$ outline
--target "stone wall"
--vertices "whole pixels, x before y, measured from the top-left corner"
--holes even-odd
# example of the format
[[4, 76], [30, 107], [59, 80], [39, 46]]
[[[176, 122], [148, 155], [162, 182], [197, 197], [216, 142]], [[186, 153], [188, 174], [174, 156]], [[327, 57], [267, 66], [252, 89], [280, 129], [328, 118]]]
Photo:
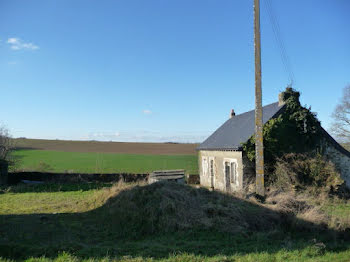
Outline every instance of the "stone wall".
[[[243, 170], [242, 151], [219, 151], [203, 150], [199, 152], [199, 163], [200, 183], [202, 186], [212, 188], [223, 191], [240, 191], [243, 187]], [[233, 161], [236, 163], [237, 175], [238, 175], [237, 184], [233, 183], [227, 183], [225, 176], [225, 167], [224, 165], [225, 161]], [[214, 161], [214, 176], [212, 181], [210, 171], [210, 161], [212, 158]], [[204, 164], [203, 158], [207, 159], [207, 164]]]
[[34, 172], [15, 172], [9, 173], [8, 180], [9, 184], [17, 184], [23, 180], [36, 181], [40, 181], [50, 183], [76, 183], [93, 182], [97, 182], [112, 183], [120, 181], [127, 182], [142, 182], [148, 180], [148, 174], [130, 174], [126, 173], [110, 174], [84, 174], [72, 173], [68, 174], [64, 173], [56, 173]]
[[328, 141], [324, 143], [324, 153], [327, 158], [333, 163], [339, 171], [341, 175], [342, 179], [344, 179], [348, 188], [350, 188], [350, 153], [348, 152], [339, 145], [338, 145]]

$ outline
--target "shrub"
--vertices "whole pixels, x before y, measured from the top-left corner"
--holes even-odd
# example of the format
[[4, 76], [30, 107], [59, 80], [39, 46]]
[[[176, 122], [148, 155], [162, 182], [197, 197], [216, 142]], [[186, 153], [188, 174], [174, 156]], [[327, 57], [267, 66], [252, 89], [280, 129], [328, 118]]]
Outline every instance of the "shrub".
[[53, 171], [53, 168], [48, 164], [44, 162], [40, 161], [40, 162], [37, 167], [37, 170], [40, 172], [48, 172]]
[[269, 183], [275, 187], [285, 190], [296, 188], [304, 189], [311, 186], [316, 192], [324, 191], [330, 193], [338, 190], [344, 183], [332, 162], [326, 160], [321, 154], [300, 154], [290, 153], [285, 155], [281, 158], [277, 159], [274, 172], [270, 179]]

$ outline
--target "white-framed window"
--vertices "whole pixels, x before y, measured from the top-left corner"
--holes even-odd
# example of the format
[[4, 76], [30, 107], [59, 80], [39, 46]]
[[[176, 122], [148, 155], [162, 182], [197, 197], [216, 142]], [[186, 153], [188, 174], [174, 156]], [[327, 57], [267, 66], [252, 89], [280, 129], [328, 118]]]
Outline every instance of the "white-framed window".
[[208, 176], [208, 167], [209, 169], [208, 162], [208, 158], [206, 157], [202, 157], [202, 168], [203, 174], [204, 176]]
[[237, 169], [237, 163], [235, 162], [231, 162], [230, 164], [231, 168], [230, 177], [230, 182], [233, 184], [237, 184], [238, 180]]
[[237, 160], [235, 159], [226, 159], [225, 157], [224, 162], [224, 172], [226, 181], [229, 180], [229, 183], [234, 185], [239, 186], [238, 165]]

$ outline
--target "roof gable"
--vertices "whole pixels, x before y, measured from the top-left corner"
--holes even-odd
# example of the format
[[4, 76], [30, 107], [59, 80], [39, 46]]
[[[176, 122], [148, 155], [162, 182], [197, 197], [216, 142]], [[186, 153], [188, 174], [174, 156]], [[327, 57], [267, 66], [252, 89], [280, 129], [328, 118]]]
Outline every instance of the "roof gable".
[[[247, 141], [255, 132], [255, 109], [247, 112], [237, 115], [229, 119], [201, 144], [198, 146], [197, 150], [237, 150], [241, 149], [241, 144]], [[279, 106], [278, 102], [263, 106], [263, 125], [269, 120], [277, 115], [284, 106]]]

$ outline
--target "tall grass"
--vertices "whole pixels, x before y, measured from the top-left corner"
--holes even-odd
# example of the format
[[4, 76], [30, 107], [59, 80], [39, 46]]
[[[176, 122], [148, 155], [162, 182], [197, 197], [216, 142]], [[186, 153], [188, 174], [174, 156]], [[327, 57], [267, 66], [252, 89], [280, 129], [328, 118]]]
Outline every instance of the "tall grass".
[[[211, 257], [203, 255], [197, 255], [189, 253], [176, 254], [175, 253], [166, 258], [157, 259], [155, 258], [134, 257], [127, 256], [118, 258], [114, 258], [107, 256], [100, 258], [92, 258], [84, 259], [65, 252], [61, 253], [55, 258], [39, 257], [26, 259], [24, 262], [95, 262], [140, 262], [144, 261], [149, 262], [157, 262], [155, 261], [164, 262], [219, 262], [223, 261], [230, 262], [257, 262], [255, 261], [264, 262], [283, 262], [287, 261], [304, 262], [345, 262], [349, 261], [350, 251], [334, 252], [323, 252], [320, 248], [314, 247], [309, 247], [304, 249], [296, 251], [283, 250], [276, 253], [260, 252], [256, 252], [246, 255], [239, 254], [227, 256], [225, 255], [218, 255]], [[0, 262], [14, 262], [14, 260], [0, 258]]]
[[[270, 191], [265, 204], [246, 199], [244, 195], [236, 196], [173, 183], [158, 183], [150, 185], [119, 183], [107, 188], [100, 188], [96, 186], [81, 189], [70, 186], [60, 189], [53, 186], [35, 185], [31, 188], [26, 186], [18, 188], [4, 189], [0, 195], [0, 205], [7, 201], [7, 208], [0, 208], [0, 258], [19, 259], [30, 261], [346, 261], [350, 259], [350, 244], [346, 238], [338, 239], [338, 230], [331, 230], [322, 224], [325, 218], [329, 218], [329, 212], [323, 209], [315, 209], [321, 205], [316, 198], [310, 198], [306, 195], [275, 192]], [[326, 216], [320, 218], [321, 224], [308, 218], [322, 214]], [[338, 228], [340, 234], [345, 229]]]

